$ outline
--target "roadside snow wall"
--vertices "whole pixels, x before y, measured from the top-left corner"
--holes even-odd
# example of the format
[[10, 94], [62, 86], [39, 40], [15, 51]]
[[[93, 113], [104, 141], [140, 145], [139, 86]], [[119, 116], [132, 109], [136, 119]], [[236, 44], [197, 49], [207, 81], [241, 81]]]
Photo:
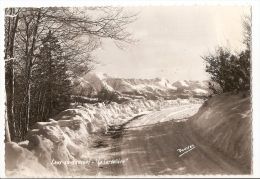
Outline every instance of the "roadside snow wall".
[[[92, 136], [101, 132], [105, 133], [108, 125], [121, 124], [127, 120], [132, 118], [136, 115], [150, 111], [157, 110], [161, 108], [185, 105], [175, 100], [168, 101], [160, 100], [155, 101], [149, 100], [133, 100], [121, 104], [113, 103], [106, 105], [100, 103], [93, 105], [87, 105], [73, 109], [69, 109], [62, 112], [48, 122], [39, 122], [33, 125], [31, 130], [25, 136], [26, 141], [20, 142], [19, 144], [12, 142], [6, 143], [5, 150], [6, 172], [6, 176], [17, 177], [40, 177], [67, 176], [70, 170], [73, 170], [73, 167], [77, 167], [77, 165], [67, 165], [66, 163], [54, 164], [51, 161], [71, 161], [80, 160], [82, 152], [87, 149]], [[193, 103], [198, 103], [201, 101], [190, 101]]]
[[243, 98], [242, 94], [234, 95], [223, 94], [214, 97], [208, 100], [207, 104], [201, 106], [197, 114], [192, 117], [189, 121], [196, 134], [200, 136], [207, 143], [211, 145], [224, 154], [229, 157], [236, 161], [249, 173], [251, 172], [251, 163], [252, 131], [251, 108], [251, 101], [250, 97]]

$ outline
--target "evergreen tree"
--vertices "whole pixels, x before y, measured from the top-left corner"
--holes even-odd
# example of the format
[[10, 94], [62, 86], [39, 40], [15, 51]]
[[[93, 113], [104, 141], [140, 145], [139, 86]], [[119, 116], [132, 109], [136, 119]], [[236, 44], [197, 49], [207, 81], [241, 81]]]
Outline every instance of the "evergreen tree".
[[71, 86], [68, 73], [67, 66], [66, 62], [67, 58], [64, 54], [58, 40], [49, 30], [49, 34], [42, 40], [42, 46], [40, 49], [39, 55], [37, 55], [38, 60], [37, 60], [34, 71], [34, 76], [33, 87], [35, 103], [34, 104], [34, 112], [32, 113], [36, 118], [41, 120], [45, 120], [55, 115], [68, 107], [70, 96]]

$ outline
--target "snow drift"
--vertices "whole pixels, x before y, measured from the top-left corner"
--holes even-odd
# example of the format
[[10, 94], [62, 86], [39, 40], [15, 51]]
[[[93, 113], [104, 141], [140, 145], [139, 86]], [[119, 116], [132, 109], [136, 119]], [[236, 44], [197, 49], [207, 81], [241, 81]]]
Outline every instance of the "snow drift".
[[[113, 103], [106, 105], [99, 103], [92, 105], [86, 103], [84, 107], [80, 106], [73, 109], [69, 109], [62, 112], [48, 122], [39, 122], [33, 125], [31, 130], [25, 136], [26, 141], [21, 142], [18, 144], [13, 142], [7, 143], [5, 149], [6, 171], [6, 176], [17, 177], [42, 177], [59, 176], [64, 175], [68, 176], [70, 172], [80, 166], [74, 165], [68, 165], [58, 161], [66, 161], [85, 160], [82, 157], [82, 152], [87, 150], [89, 144], [94, 135], [107, 132], [107, 125], [121, 124], [127, 120], [132, 118], [137, 115], [162, 108], [182, 105], [187, 104], [187, 100], [182, 104], [180, 100], [173, 100], [169, 101], [159, 100], [155, 101], [147, 100], [133, 100], [121, 104]], [[191, 103], [199, 103], [200, 101], [193, 100], [192, 98]], [[54, 165], [53, 162], [59, 163]]]
[[223, 94], [214, 97], [210, 99], [207, 103], [200, 108], [197, 114], [192, 117], [189, 121], [196, 134], [200, 136], [208, 143], [224, 154], [229, 158], [238, 162], [244, 168], [245, 172], [250, 173], [251, 171], [251, 157], [252, 137], [251, 133], [252, 131], [251, 108], [251, 97], [243, 98], [242, 94], [236, 95]]

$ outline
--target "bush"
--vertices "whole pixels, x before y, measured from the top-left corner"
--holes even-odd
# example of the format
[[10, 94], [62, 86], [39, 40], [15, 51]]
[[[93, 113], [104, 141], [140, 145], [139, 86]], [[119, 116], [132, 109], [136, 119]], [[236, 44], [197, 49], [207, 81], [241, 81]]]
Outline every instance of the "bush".
[[[219, 47], [221, 46], [216, 47], [214, 52], [209, 52], [202, 57], [206, 63], [206, 72], [210, 74], [211, 80], [217, 83], [221, 88], [223, 93], [227, 92], [236, 91], [237, 93], [240, 91], [246, 92], [246, 91], [250, 90], [251, 85], [250, 82], [250, 77], [251, 69], [250, 71], [251, 63], [251, 15], [245, 15], [242, 19], [242, 25], [244, 30], [243, 34], [244, 38], [243, 43], [246, 48], [244, 51], [239, 52], [235, 54], [232, 54], [230, 49], [225, 47]], [[214, 94], [217, 94], [217, 91], [215, 91], [214, 86], [209, 85]]]
[[[250, 53], [248, 50], [240, 52], [238, 55], [233, 55], [228, 48], [217, 47], [213, 53], [210, 52], [202, 57], [206, 62], [206, 70], [210, 75], [211, 80], [219, 84], [222, 90], [222, 92], [229, 92], [235, 90], [239, 91], [243, 91], [250, 90]], [[210, 86], [209, 88], [213, 90], [213, 93], [218, 93], [216, 92], [211, 84], [209, 84]]]

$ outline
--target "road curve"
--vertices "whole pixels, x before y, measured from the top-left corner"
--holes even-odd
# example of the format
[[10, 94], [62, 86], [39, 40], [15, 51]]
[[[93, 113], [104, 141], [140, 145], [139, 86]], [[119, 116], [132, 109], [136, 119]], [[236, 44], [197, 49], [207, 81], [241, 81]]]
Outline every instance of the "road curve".
[[[190, 174], [244, 174], [234, 162], [226, 160], [227, 158], [209, 146], [198, 141], [193, 134], [189, 125], [187, 125], [187, 121], [179, 122], [169, 121], [164, 123], [154, 125], [149, 127], [139, 128], [141, 130], [126, 130], [122, 139], [120, 142], [122, 159], [128, 159], [128, 161], [123, 165], [124, 175], [167, 175]], [[182, 155], [177, 149], [183, 149], [191, 145], [195, 146], [192, 150]]]
[[217, 174], [230, 174], [234, 175], [239, 174], [245, 174], [241, 166], [219, 152], [209, 145], [204, 143], [201, 139], [192, 132], [192, 129], [187, 120], [187, 116], [188, 116], [197, 112], [199, 106], [186, 106], [173, 109], [166, 109], [161, 111], [157, 111], [143, 116], [135, 120], [124, 126], [122, 133], [119, 137], [112, 139], [106, 139], [107, 149], [106, 148], [95, 150], [96, 155], [106, 157], [107, 160], [119, 159], [126, 162], [122, 164], [117, 164], [101, 165], [94, 171], [92, 166], [92, 174], [97, 173], [102, 176], [146, 176], [161, 175], [165, 176], [172, 175], [185, 175], [190, 174], [194, 175]]

